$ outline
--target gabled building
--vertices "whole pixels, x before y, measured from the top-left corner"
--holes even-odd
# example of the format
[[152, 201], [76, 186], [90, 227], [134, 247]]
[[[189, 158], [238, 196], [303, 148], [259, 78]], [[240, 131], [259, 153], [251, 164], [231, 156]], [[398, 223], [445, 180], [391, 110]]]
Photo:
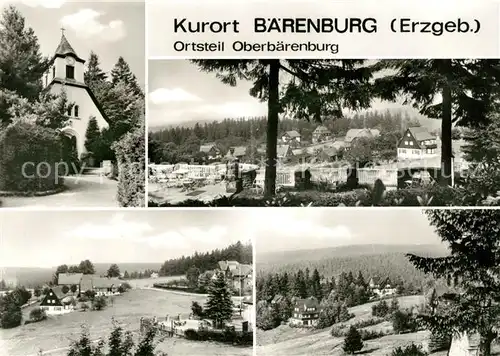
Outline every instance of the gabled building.
[[[238, 292], [242, 292], [246, 289], [253, 287], [253, 265], [241, 264], [236, 261], [219, 261], [219, 268], [225, 275], [226, 279], [230, 281], [233, 288]], [[217, 278], [217, 274], [214, 274], [213, 278]]]
[[313, 297], [308, 297], [310, 298], [296, 300], [295, 303], [293, 313], [290, 322], [292, 325], [304, 327], [312, 327], [316, 325], [318, 321], [319, 317], [320, 309], [320, 304], [317, 298]]
[[312, 136], [312, 143], [315, 144], [323, 142], [332, 140], [333, 136], [330, 130], [324, 126], [320, 125], [313, 131]]
[[92, 279], [93, 290], [96, 296], [109, 296], [116, 295], [120, 294], [118, 290], [121, 284], [120, 280], [113, 278], [96, 277]]
[[384, 279], [383, 280], [376, 277], [372, 277], [369, 282], [369, 286], [373, 294], [374, 294], [378, 297], [384, 297], [394, 295], [397, 293], [397, 288], [392, 284], [388, 278]]
[[220, 150], [215, 143], [206, 143], [208, 144], [201, 145], [200, 148], [200, 152], [206, 154], [209, 160], [221, 159], [221, 152]]
[[397, 152], [398, 160], [431, 158], [437, 156], [437, 137], [433, 135], [424, 127], [412, 127], [407, 129], [397, 146]]
[[380, 136], [380, 131], [377, 129], [368, 129], [364, 128], [366, 129], [349, 129], [346, 134], [344, 141], [347, 146], [348, 147], [352, 145], [355, 141], [356, 140], [362, 138], [375, 138], [379, 136]]
[[74, 310], [72, 303], [72, 297], [63, 295], [65, 294], [62, 291], [62, 287], [56, 287], [49, 289], [48, 293], [44, 296], [41, 302], [39, 307], [46, 312], [47, 315], [54, 315], [65, 314], [70, 312]]
[[59, 273], [57, 277], [57, 285], [63, 287], [61, 286], [66, 286], [71, 289], [73, 285], [77, 287], [77, 289], [76, 293], [79, 294], [81, 289], [81, 282], [83, 275], [83, 273]]
[[278, 146], [277, 147], [277, 158], [280, 159], [284, 159], [288, 158], [292, 155], [292, 151], [290, 145], [280, 145]]
[[295, 148], [300, 146], [301, 142], [301, 137], [300, 133], [295, 130], [291, 130], [293, 131], [287, 131], [281, 136], [281, 140], [283, 144], [288, 145]]
[[100, 129], [109, 128], [108, 118], [105, 113], [93, 92], [84, 82], [85, 60], [78, 56], [63, 33], [61, 37], [60, 42], [51, 60], [50, 60], [48, 69], [43, 77], [43, 84], [45, 89], [53, 94], [59, 95], [64, 91], [67, 97], [68, 103], [74, 103], [73, 107], [68, 109], [67, 115], [70, 119], [67, 126], [61, 129], [61, 133], [63, 133], [68, 140], [68, 144], [77, 151], [79, 157], [86, 151], [85, 146], [86, 131], [91, 117], [95, 118]]

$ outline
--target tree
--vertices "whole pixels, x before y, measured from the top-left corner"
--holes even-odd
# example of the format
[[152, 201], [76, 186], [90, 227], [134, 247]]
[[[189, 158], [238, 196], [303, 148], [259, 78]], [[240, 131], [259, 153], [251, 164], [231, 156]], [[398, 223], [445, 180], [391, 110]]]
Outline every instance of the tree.
[[81, 261], [78, 267], [79, 272], [85, 274], [95, 274], [95, 271], [94, 266], [90, 260], [83, 260], [85, 261]]
[[322, 293], [323, 292], [321, 286], [321, 279], [319, 273], [317, 269], [314, 269], [311, 279], [310, 284], [311, 295], [315, 297], [319, 300], [321, 300], [323, 296]]
[[399, 303], [397, 298], [393, 298], [391, 301], [390, 308], [389, 307], [390, 312], [394, 312], [398, 310], [399, 310]]
[[197, 288], [198, 286], [198, 281], [200, 274], [200, 270], [197, 268], [193, 266], [188, 269], [186, 273], [186, 277], [188, 281], [188, 284], [190, 288]]
[[204, 315], [203, 308], [198, 302], [194, 301], [193, 300], [191, 307], [191, 309], [193, 316], [201, 319]]
[[42, 56], [39, 43], [33, 29], [25, 26], [25, 20], [22, 14], [13, 6], [11, 5], [4, 8], [0, 20], [0, 88], [17, 93], [19, 95], [32, 101], [37, 98], [42, 88], [42, 83], [41, 78], [47, 67], [48, 60]]
[[13, 297], [14, 298], [15, 298], [17, 304], [21, 306], [25, 304], [31, 299], [32, 295], [31, 291], [27, 291], [25, 287], [18, 287], [14, 289], [15, 290], [11, 293]]
[[38, 287], [37, 286], [34, 290], [34, 296], [38, 298], [39, 297], [40, 297], [42, 292], [40, 288]]
[[[370, 102], [370, 92], [368, 82], [371, 77], [371, 72], [368, 67], [363, 67], [364, 60], [293, 60], [267, 59], [263, 60], [246, 59], [242, 60], [193, 60], [203, 71], [214, 72], [223, 83], [236, 86], [238, 80], [243, 79], [254, 82], [249, 94], [263, 101], [267, 101], [268, 109], [267, 121], [265, 185], [265, 196], [275, 196], [276, 180], [277, 146], [279, 114], [287, 110], [300, 119], [314, 120], [320, 123], [324, 117], [341, 117], [343, 109], [348, 108], [354, 110], [368, 106]], [[280, 83], [280, 73], [286, 74], [291, 80]]]
[[65, 294], [67, 294], [69, 292], [70, 288], [66, 285], [65, 284], [62, 288], [62, 292]]
[[113, 329], [108, 340], [108, 351], [107, 356], [133, 356], [133, 348], [134, 346], [131, 334], [129, 333], [124, 333], [123, 330], [116, 321], [114, 318], [112, 321], [113, 325]]
[[18, 302], [14, 296], [14, 293], [10, 293], [4, 296], [0, 296], [0, 327], [4, 329], [12, 328], [16, 327], [20, 325], [22, 321], [22, 313], [21, 306]]
[[416, 327], [412, 316], [409, 312], [398, 310], [392, 314], [391, 319], [394, 332], [398, 334], [405, 332], [411, 332], [415, 331]]
[[433, 314], [421, 316], [423, 323], [434, 333], [442, 335], [465, 332], [477, 332], [480, 336], [480, 355], [487, 356], [491, 355], [491, 343], [496, 336], [495, 328], [500, 312], [499, 304], [500, 296], [498, 292], [500, 285], [497, 267], [500, 261], [500, 236], [498, 232], [500, 228], [500, 212], [496, 210], [430, 210], [425, 212], [430, 222], [443, 242], [449, 246], [450, 254], [445, 257], [434, 258], [417, 256], [413, 254], [408, 255], [410, 262], [418, 269], [425, 273], [432, 274], [435, 279], [444, 278], [461, 291], [451, 299], [447, 308]]
[[223, 323], [232, 319], [233, 311], [233, 303], [231, 298], [231, 294], [229, 286], [225, 279], [224, 274], [219, 272], [216, 279], [212, 283], [208, 291], [208, 299], [204, 308], [206, 318], [214, 321], [216, 327], [221, 327]]
[[363, 342], [360, 334], [357, 329], [353, 326], [351, 326], [348, 331], [346, 335], [344, 340], [343, 347], [344, 352], [348, 353], [349, 354], [353, 354], [358, 351], [360, 351], [363, 347]]
[[121, 273], [120, 272], [119, 266], [116, 264], [111, 264], [107, 272], [107, 277], [112, 278], [120, 277]]
[[85, 135], [85, 147], [87, 151], [92, 153], [97, 154], [100, 147], [101, 132], [98, 125], [97, 120], [94, 116], [89, 118], [88, 124]]
[[128, 271], [125, 271], [124, 274], [123, 279], [130, 279], [130, 277]]
[[78, 286], [73, 284], [74, 285], [71, 285], [70, 289], [72, 293], [76, 293], [78, 289]]
[[99, 60], [98, 55], [91, 51], [89, 58], [87, 62], [87, 67], [84, 73], [84, 80], [85, 84], [91, 88], [93, 92], [98, 92], [101, 87], [105, 82], [107, 78], [106, 72], [105, 74], [100, 67], [100, 63]]
[[59, 265], [56, 269], [56, 271], [53, 276], [52, 280], [52, 284], [57, 285], [58, 283], [58, 275], [62, 273], [68, 273], [68, 267], [65, 263], [64, 265]]
[[[394, 73], [375, 80], [375, 90], [382, 99], [394, 100], [402, 93], [405, 97], [405, 103], [412, 103], [422, 114], [435, 119], [441, 119], [441, 160], [442, 164], [441, 183], [451, 185], [452, 161], [452, 124], [473, 127], [488, 121], [487, 116], [492, 109], [497, 98], [500, 75], [499, 60], [428, 59], [411, 59], [409, 60], [384, 60], [379, 62], [379, 68], [389, 70]], [[443, 99], [438, 103], [434, 100], [439, 96]]]

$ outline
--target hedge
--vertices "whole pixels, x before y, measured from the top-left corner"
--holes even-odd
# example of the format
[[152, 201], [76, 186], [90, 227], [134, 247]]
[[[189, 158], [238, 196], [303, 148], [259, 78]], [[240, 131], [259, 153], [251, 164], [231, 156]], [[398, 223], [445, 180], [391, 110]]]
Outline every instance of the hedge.
[[64, 165], [61, 161], [62, 155], [60, 135], [53, 129], [45, 128], [28, 122], [18, 121], [8, 126], [0, 131], [0, 191], [5, 192], [34, 193], [38, 192], [55, 191], [59, 189], [63, 183], [62, 175], [66, 174]]
[[145, 141], [144, 128], [139, 128], [127, 134], [113, 146], [116, 156], [118, 167], [118, 188], [117, 199], [121, 207], [144, 207], [145, 203]]

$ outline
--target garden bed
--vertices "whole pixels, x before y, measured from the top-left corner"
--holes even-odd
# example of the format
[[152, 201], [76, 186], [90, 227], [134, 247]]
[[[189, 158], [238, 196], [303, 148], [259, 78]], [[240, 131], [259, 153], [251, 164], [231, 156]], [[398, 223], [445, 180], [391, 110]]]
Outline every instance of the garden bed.
[[[47, 196], [57, 194], [62, 192], [67, 189], [65, 188], [67, 187], [62, 184], [61, 185], [54, 189], [43, 191], [30, 191], [26, 192], [18, 191], [0, 191], [0, 197], [34, 197]], [[0, 205], [1, 207], [1, 203], [0, 201]], [[59, 179], [62, 180], [62, 178]]]

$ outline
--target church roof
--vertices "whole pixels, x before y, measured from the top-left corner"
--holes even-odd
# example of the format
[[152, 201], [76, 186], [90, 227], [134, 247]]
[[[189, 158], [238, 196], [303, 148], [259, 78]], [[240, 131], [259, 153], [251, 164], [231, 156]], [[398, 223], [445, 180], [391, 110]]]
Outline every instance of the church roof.
[[59, 44], [55, 52], [54, 57], [62, 57], [71, 56], [75, 58], [77, 60], [83, 63], [85, 62], [84, 60], [79, 57], [78, 56], [73, 48], [70, 44], [66, 37], [63, 33]]

